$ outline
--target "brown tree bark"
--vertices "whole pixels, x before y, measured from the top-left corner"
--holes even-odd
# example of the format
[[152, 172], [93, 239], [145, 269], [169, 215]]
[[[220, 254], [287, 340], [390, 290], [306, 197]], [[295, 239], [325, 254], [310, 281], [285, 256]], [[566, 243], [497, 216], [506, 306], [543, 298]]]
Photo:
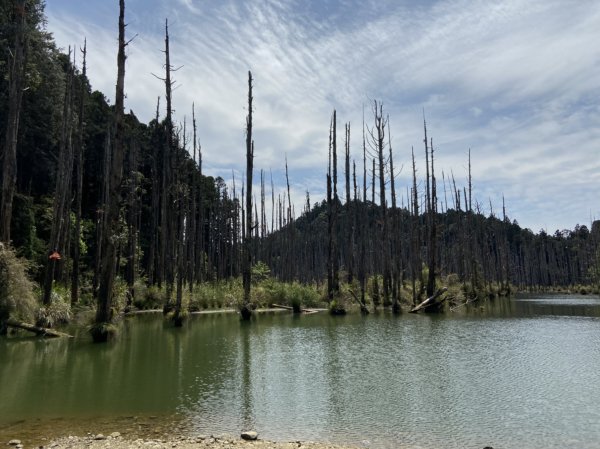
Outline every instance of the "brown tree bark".
[[75, 185], [76, 189], [75, 196], [75, 241], [73, 247], [73, 266], [71, 282], [71, 303], [76, 304], [79, 300], [80, 243], [82, 210], [83, 174], [84, 140], [84, 129], [85, 100], [87, 95], [86, 74], [87, 41], [84, 39], [84, 46], [82, 50], [83, 58], [78, 113], [78, 123], [77, 148], [75, 154], [75, 171], [76, 181]]
[[244, 236], [243, 253], [243, 270], [242, 274], [243, 280], [243, 288], [244, 292], [243, 303], [240, 309], [241, 316], [243, 320], [249, 320], [252, 314], [250, 306], [252, 253], [251, 251], [252, 231], [253, 226], [252, 221], [252, 184], [254, 149], [254, 143], [252, 139], [252, 128], [253, 124], [252, 119], [253, 108], [252, 85], [252, 75], [250, 71], [248, 73], [248, 114], [246, 120], [246, 160], [247, 164], [246, 169], [246, 228]]
[[125, 0], [119, 0], [119, 41], [117, 63], [117, 77], [115, 101], [115, 124], [114, 147], [110, 166], [109, 181], [109, 203], [107, 209], [106, 229], [103, 236], [102, 247], [101, 279], [99, 288], [95, 324], [90, 332], [95, 342], [106, 342], [111, 334], [108, 326], [112, 321], [112, 311], [113, 287], [115, 276], [116, 251], [115, 238], [118, 232], [121, 197], [120, 190], [121, 186], [124, 152], [124, 91], [125, 69], [125, 24], [124, 20], [125, 8]]
[[[71, 198], [71, 184], [73, 165], [72, 126], [72, 118], [73, 68], [70, 68], [67, 74], [65, 88], [59, 152], [56, 174], [51, 233], [48, 249], [48, 255], [56, 252], [62, 257], [58, 258], [49, 257], [47, 261], [44, 279], [42, 302], [46, 305], [51, 304], [51, 294], [57, 266], [64, 263], [67, 252], [66, 238], [69, 226], [70, 216], [69, 202]], [[69, 47], [69, 60], [71, 52]]]
[[8, 103], [8, 109], [5, 139], [2, 157], [2, 188], [0, 210], [0, 241], [10, 243], [10, 239], [13, 199], [16, 190], [17, 170], [17, 154], [18, 134], [23, 91], [23, 82], [25, 75], [26, 43], [26, 17], [25, 0], [16, 0], [14, 6], [15, 41], [12, 51], [13, 57], [9, 68]]

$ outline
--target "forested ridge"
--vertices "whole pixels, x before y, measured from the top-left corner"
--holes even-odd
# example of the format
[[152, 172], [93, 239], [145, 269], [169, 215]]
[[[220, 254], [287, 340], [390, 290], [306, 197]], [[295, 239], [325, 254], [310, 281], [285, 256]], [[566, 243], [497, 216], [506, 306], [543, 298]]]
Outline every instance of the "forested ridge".
[[[191, 122], [174, 124], [172, 116], [172, 89], [168, 21], [165, 26], [164, 92], [157, 92], [155, 118], [147, 124], [139, 121], [133, 111], [123, 112], [123, 94], [130, 76], [124, 73], [125, 47], [133, 44], [124, 34], [122, 0], [116, 100], [114, 105], [91, 86], [86, 73], [86, 49], [83, 35], [79, 47], [60, 51], [45, 28], [43, 0], [13, 0], [0, 3], [0, 105], [0, 142], [2, 146], [2, 168], [0, 324], [15, 314], [31, 319], [14, 295], [26, 296], [10, 275], [20, 262], [13, 253], [27, 261], [27, 272], [35, 285], [33, 299], [48, 310], [54, 301], [97, 306], [96, 320], [104, 336], [115, 314], [144, 304], [143, 297], [160, 296], [160, 304], [180, 325], [189, 304], [207, 283], [237, 282], [244, 277], [244, 294], [236, 304], [246, 307], [251, 302], [250, 285], [270, 276], [282, 282], [306, 284], [322, 293], [322, 300], [340, 309], [354, 300], [363, 307], [415, 305], [447, 284], [460, 285], [465, 293], [505, 293], [518, 289], [600, 286], [600, 221], [551, 234], [523, 229], [506, 215], [505, 204], [484, 206], [474, 197], [469, 161], [468, 185], [462, 186], [435, 165], [435, 147], [424, 119], [424, 146], [412, 149], [413, 184], [397, 186], [394, 159], [402, 159], [390, 148], [389, 119], [380, 101], [371, 102], [365, 123], [352, 141], [360, 145], [361, 160], [351, 160], [351, 125], [339, 126], [334, 110], [329, 125], [329, 149], [329, 165], [322, 170], [328, 198], [312, 205], [309, 192], [303, 205], [292, 204], [289, 185], [275, 187], [264, 166], [253, 174], [259, 192], [252, 193], [253, 154], [261, 148], [252, 141], [252, 99], [260, 103], [260, 92], [252, 93], [252, 74], [248, 74], [247, 142], [240, 141], [240, 158], [245, 151], [248, 163], [244, 180], [205, 176], [202, 169], [203, 156], [211, 151], [200, 147], [194, 105], [190, 105]], [[426, 159], [425, 179], [417, 179], [414, 158]], [[36, 314], [37, 324], [52, 327], [51, 314]]]

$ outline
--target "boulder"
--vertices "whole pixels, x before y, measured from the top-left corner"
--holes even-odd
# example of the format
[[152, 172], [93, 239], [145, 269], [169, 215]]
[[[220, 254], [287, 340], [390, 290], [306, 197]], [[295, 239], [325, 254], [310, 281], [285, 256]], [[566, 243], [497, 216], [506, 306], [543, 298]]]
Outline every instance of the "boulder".
[[241, 438], [245, 440], [250, 440], [248, 441], [256, 440], [258, 436], [257, 432], [253, 431], [245, 431], [241, 433]]

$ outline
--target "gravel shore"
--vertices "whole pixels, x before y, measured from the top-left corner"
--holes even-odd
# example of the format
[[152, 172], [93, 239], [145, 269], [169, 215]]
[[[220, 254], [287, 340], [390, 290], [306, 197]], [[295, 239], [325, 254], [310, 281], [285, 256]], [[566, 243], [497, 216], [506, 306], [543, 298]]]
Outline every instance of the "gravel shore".
[[[92, 435], [84, 437], [72, 436], [59, 438], [38, 448], [49, 449], [126, 449], [132, 448], [155, 449], [202, 449], [206, 448], [213, 449], [344, 449], [354, 449], [350, 446], [341, 446], [327, 443], [305, 442], [271, 442], [258, 439], [253, 441], [246, 441], [238, 437], [222, 436], [172, 437], [168, 439], [126, 439], [117, 432], [110, 435]], [[19, 440], [13, 440], [5, 447], [17, 449], [25, 449]]]

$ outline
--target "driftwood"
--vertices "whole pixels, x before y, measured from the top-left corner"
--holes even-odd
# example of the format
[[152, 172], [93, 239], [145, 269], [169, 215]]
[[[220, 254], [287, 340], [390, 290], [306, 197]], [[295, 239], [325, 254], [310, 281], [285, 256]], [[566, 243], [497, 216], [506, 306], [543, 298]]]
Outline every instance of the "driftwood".
[[51, 329], [47, 328], [40, 327], [26, 323], [17, 321], [10, 318], [5, 324], [9, 327], [18, 328], [32, 332], [39, 336], [50, 337], [64, 337], [73, 338], [73, 336], [68, 334]]
[[445, 297], [440, 300], [442, 301], [437, 301], [438, 296], [439, 297], [448, 290], [446, 286], [442, 288], [437, 290], [434, 295], [428, 298], [410, 310], [410, 313], [415, 313], [421, 310], [423, 310], [429, 307], [442, 302], [447, 298]]
[[[301, 308], [300, 311], [301, 313], [308, 314], [318, 313], [319, 312], [323, 310], [319, 309], [305, 309]], [[271, 307], [276, 308], [278, 308], [288, 310], [294, 310], [294, 308], [290, 306], [275, 304], [271, 304]]]

